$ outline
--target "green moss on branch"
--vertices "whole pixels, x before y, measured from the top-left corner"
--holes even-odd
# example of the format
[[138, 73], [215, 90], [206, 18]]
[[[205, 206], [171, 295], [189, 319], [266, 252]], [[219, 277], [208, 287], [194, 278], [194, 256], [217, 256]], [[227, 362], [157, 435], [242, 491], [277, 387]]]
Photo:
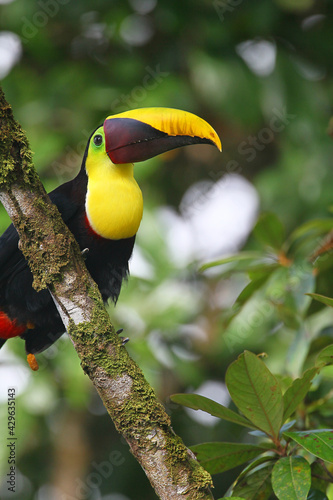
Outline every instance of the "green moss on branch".
[[[0, 173], [0, 189], [7, 189], [19, 179], [28, 184], [32, 183], [36, 177], [36, 173], [32, 161], [32, 155], [27, 138], [19, 123], [14, 119], [11, 107], [6, 100], [2, 89], [0, 87], [0, 156], [2, 163]], [[23, 171], [23, 180], [21, 178]]]

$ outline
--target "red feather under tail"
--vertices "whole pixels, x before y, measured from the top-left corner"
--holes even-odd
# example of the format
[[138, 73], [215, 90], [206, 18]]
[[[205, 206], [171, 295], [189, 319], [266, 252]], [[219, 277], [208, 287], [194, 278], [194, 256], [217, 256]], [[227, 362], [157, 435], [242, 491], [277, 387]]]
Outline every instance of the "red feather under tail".
[[22, 325], [18, 324], [16, 320], [10, 320], [10, 318], [4, 312], [0, 311], [0, 338], [4, 339], [8, 339], [23, 334], [27, 327], [26, 325]]

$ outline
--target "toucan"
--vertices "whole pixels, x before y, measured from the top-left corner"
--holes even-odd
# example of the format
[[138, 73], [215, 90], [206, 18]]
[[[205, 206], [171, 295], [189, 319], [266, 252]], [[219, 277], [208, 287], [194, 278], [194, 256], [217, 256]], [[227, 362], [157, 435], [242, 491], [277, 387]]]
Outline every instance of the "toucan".
[[[191, 113], [176, 109], [155, 107], [132, 110], [109, 116], [90, 136], [84, 153], [80, 171], [74, 179], [59, 186], [49, 194], [51, 201], [57, 206], [64, 221], [76, 239], [85, 256], [87, 269], [98, 286], [104, 302], [110, 299], [116, 304], [123, 280], [128, 276], [128, 264], [143, 214], [143, 200], [142, 193], [133, 175], [133, 163], [144, 161], [162, 153], [182, 146], [194, 144], [211, 144], [221, 150], [221, 142], [216, 132], [206, 121]], [[33, 277], [26, 260], [19, 248], [19, 236], [14, 226], [10, 225], [0, 239], [0, 349], [9, 338], [18, 337], [24, 340], [28, 361], [32, 369], [39, 369], [34, 355], [43, 351], [53, 344], [66, 330], [47, 288], [37, 292], [32, 285]]]

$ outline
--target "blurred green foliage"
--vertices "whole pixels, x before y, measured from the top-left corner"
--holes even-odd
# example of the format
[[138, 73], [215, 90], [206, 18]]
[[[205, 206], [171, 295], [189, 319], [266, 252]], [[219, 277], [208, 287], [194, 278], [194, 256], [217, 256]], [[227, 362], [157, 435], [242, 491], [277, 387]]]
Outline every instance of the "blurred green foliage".
[[[198, 391], [228, 406], [231, 402], [223, 382], [227, 367], [245, 349], [267, 353], [267, 366], [287, 387], [333, 338], [331, 309], [303, 294], [312, 292], [332, 297], [332, 259], [330, 251], [312, 259], [324, 235], [332, 229], [332, 95], [333, 2], [327, 0], [261, 1], [185, 0], [176, 3], [163, 0], [96, 1], [44, 0], [37, 2], [14, 1], [1, 5], [0, 34], [2, 85], [16, 117], [28, 134], [38, 172], [48, 191], [74, 176], [78, 169], [89, 133], [110, 114], [143, 106], [172, 106], [194, 112], [210, 122], [222, 138], [223, 156], [207, 147], [186, 148], [136, 166], [136, 176], [145, 195], [145, 214], [137, 239], [141, 263], [122, 291], [116, 310], [110, 306], [111, 319], [131, 338], [128, 349], [170, 411], [174, 428], [188, 446], [208, 441], [252, 442], [251, 437], [234, 423], [203, 419], [168, 400], [171, 393]], [[142, 472], [112, 425], [91, 385], [83, 375], [75, 351], [65, 337], [39, 357], [40, 372], [30, 373], [25, 364], [22, 342], [12, 340], [1, 354], [1, 429], [7, 426], [7, 387], [17, 386], [17, 493], [12, 494], [3, 483], [0, 497], [25, 500], [63, 499], [148, 500], [156, 498]], [[212, 217], [206, 224], [214, 235], [215, 253], [195, 251], [207, 241], [197, 230], [188, 246], [193, 250], [184, 257], [183, 233], [201, 213], [213, 195], [203, 190], [203, 181], [211, 183], [237, 176], [245, 177], [248, 190], [252, 184], [260, 200], [260, 217], [252, 234], [250, 221], [237, 243], [229, 241], [229, 232], [218, 229]], [[332, 369], [326, 366], [304, 403], [313, 408], [312, 427], [332, 427]], [[213, 214], [227, 226], [238, 226], [236, 211], [248, 210], [245, 200]], [[224, 494], [240, 469], [214, 476], [216, 498]], [[204, 263], [226, 257], [227, 248], [236, 255], [242, 242], [242, 254], [210, 270], [198, 270]], [[0, 474], [7, 474], [7, 449], [0, 444]], [[7, 56], [14, 53], [14, 47], [22, 47], [15, 63], [4, 69]], [[182, 198], [195, 185], [198, 193], [196, 204]], [[0, 230], [4, 230], [9, 220], [3, 210], [0, 215]], [[326, 402], [321, 413], [314, 403], [321, 400]]]

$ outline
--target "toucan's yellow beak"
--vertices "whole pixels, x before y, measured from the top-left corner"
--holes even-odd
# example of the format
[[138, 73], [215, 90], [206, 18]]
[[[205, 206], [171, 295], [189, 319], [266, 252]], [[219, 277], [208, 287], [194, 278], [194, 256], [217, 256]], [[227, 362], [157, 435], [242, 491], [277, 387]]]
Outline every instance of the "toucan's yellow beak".
[[116, 164], [125, 163], [134, 163], [146, 160], [164, 152], [183, 146], [193, 144], [209, 144], [214, 145], [221, 151], [221, 142], [216, 132], [206, 121], [191, 113], [175, 109], [154, 107], [156, 108], [144, 108], [128, 111], [107, 117], [103, 125], [106, 143], [106, 151], [112, 162]]

